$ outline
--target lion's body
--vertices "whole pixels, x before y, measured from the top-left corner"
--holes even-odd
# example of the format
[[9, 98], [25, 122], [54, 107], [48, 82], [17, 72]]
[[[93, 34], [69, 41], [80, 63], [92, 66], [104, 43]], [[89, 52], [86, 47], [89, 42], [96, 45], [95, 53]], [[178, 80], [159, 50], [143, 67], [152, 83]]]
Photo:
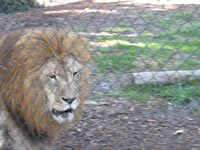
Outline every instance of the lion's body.
[[10, 143], [11, 143], [13, 149], [50, 149], [47, 148], [62, 130], [65, 129], [81, 114], [83, 103], [88, 94], [90, 84], [87, 63], [90, 58], [88, 51], [88, 43], [85, 38], [72, 32], [63, 32], [60, 30], [54, 30], [37, 28], [35, 29], [28, 29], [11, 32], [1, 37], [0, 42], [0, 85], [1, 89], [0, 112], [0, 146], [4, 147]]

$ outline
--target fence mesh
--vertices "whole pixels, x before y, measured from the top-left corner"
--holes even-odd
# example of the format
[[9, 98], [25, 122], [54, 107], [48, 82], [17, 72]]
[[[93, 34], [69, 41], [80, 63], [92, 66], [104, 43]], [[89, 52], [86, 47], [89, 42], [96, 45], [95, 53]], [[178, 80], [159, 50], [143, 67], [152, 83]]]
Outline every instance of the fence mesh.
[[[0, 42], [0, 83], [1, 88], [0, 141], [0, 149], [81, 149], [94, 150], [98, 149], [115, 150], [121, 149], [148, 150], [170, 149], [175, 150], [195, 150], [200, 149], [200, 86], [200, 47], [200, 21], [199, 17], [200, 13], [198, 1], [152, 0], [143, 1], [135, 0], [63, 0], [41, 1], [37, 0], [35, 4], [43, 6], [24, 12], [18, 12], [0, 15], [0, 31], [1, 35]], [[5, 3], [3, 9], [7, 5], [11, 8], [9, 3]]]

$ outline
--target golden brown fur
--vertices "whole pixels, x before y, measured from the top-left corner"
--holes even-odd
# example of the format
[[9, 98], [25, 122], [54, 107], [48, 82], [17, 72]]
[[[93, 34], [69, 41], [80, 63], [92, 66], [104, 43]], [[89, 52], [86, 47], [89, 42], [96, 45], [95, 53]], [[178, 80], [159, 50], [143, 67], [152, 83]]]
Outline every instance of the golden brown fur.
[[[19, 128], [17, 134], [22, 134], [18, 132], [23, 131], [22, 136], [33, 137], [37, 137], [39, 142], [44, 139], [51, 139], [57, 136], [60, 131], [68, 127], [69, 123], [60, 124], [54, 120], [52, 120], [48, 111], [45, 111], [47, 101], [43, 101], [45, 97], [42, 87], [37, 81], [38, 74], [37, 70], [45, 64], [49, 58], [53, 58], [62, 63], [62, 59], [67, 56], [72, 56], [85, 67], [82, 70], [84, 76], [80, 82], [81, 87], [79, 92], [80, 94], [81, 105], [82, 105], [88, 94], [90, 85], [87, 64], [90, 57], [88, 50], [88, 43], [87, 39], [79, 35], [79, 36], [73, 32], [64, 32], [61, 30], [38, 28], [33, 29], [29, 29], [13, 31], [1, 37], [0, 46], [0, 79], [1, 97], [0, 104], [2, 105], [1, 114], [8, 115], [7, 121], [12, 117], [10, 125], [13, 124], [10, 128]], [[82, 106], [75, 112], [75, 118], [81, 114]], [[26, 78], [29, 82], [24, 82]], [[15, 136], [11, 134], [7, 136]], [[29, 133], [25, 135], [24, 133]]]

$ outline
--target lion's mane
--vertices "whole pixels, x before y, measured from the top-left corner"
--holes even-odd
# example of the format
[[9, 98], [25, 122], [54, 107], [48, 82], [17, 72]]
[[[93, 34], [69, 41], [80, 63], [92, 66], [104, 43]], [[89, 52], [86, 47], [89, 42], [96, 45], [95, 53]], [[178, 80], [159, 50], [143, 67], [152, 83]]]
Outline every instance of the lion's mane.
[[[0, 40], [0, 75], [1, 101], [5, 106], [11, 117], [20, 125], [27, 130], [29, 134], [36, 136], [51, 136], [55, 134], [55, 132], [68, 126], [68, 123], [61, 125], [55, 121], [50, 118], [50, 112], [43, 111], [47, 109], [47, 101], [42, 101], [45, 97], [42, 87], [37, 81], [37, 75], [34, 74], [35, 71], [41, 67], [46, 63], [48, 59], [53, 57], [58, 60], [62, 59], [64, 55], [71, 55], [84, 66], [83, 70], [83, 74], [84, 78], [80, 82], [81, 88], [79, 89], [80, 97], [81, 101], [85, 100], [88, 94], [90, 83], [88, 79], [89, 75], [88, 71], [87, 64], [90, 58], [88, 50], [88, 43], [87, 39], [71, 31], [67, 32], [61, 31], [63, 30], [40, 28], [30, 28], [26, 29], [13, 31], [2, 36]], [[35, 80], [28, 82], [25, 88], [24, 80], [26, 79], [27, 75], [31, 76], [32, 75]], [[79, 110], [76, 111], [75, 118], [80, 115], [82, 108], [83, 107], [79, 107]]]

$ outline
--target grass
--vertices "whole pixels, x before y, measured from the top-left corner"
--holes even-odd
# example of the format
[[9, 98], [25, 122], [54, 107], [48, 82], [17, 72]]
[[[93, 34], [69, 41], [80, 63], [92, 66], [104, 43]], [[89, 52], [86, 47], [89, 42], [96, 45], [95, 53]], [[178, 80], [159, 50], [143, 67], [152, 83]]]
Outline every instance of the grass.
[[133, 31], [133, 27], [132, 29], [131, 24], [123, 23], [119, 23], [119, 27], [109, 27], [102, 30], [105, 32], [114, 32], [118, 33], [129, 32]]
[[87, 28], [85, 27], [78, 27], [74, 29], [76, 32], [87, 32]]
[[[183, 70], [200, 69], [200, 59], [199, 61], [200, 53], [200, 21], [193, 21], [193, 17], [191, 17], [192, 11], [188, 11], [183, 13], [178, 13], [168, 18], [164, 18], [154, 21], [155, 28], [156, 27], [164, 32], [154, 33], [145, 31], [142, 33], [135, 37], [129, 37], [128, 34], [135, 33], [131, 25], [132, 24], [120, 23], [118, 27], [111, 27], [103, 29], [102, 31], [110, 33], [110, 36], [103, 36], [97, 39], [96, 42], [104, 43], [108, 45], [107, 47], [98, 49], [99, 55], [95, 56], [94, 59], [98, 65], [97, 73], [101, 74], [108, 73], [121, 73], [142, 71], [141, 65], [144, 61], [147, 61], [146, 66], [148, 66], [148, 70], [161, 70], [165, 69], [172, 70], [176, 69]], [[184, 83], [177, 83], [169, 85], [149, 85], [137, 87], [131, 86], [124, 88], [119, 88], [116, 93], [111, 93], [108, 95], [120, 96], [127, 99], [133, 99], [139, 102], [144, 103], [156, 97], [162, 98], [168, 102], [168, 104], [185, 104], [195, 99], [199, 99], [200, 95], [199, 81], [195, 82]], [[183, 57], [174, 57], [176, 53], [185, 55]], [[142, 16], [145, 18], [152, 18], [151, 14], [148, 16]]]
[[192, 59], [188, 59], [188, 61], [187, 59], [185, 64], [185, 61], [183, 61], [183, 65], [181, 67], [182, 69], [187, 70], [191, 69], [191, 65], [192, 66], [195, 68], [199, 68], [200, 64], [200, 61]]
[[108, 28], [107, 28], [103, 31], [106, 32], [119, 32], [117, 33], [128, 32], [132, 31], [134, 30], [130, 27], [118, 27], [112, 28], [114, 27], [110, 27]]
[[[132, 31], [130, 24], [125, 24], [121, 23], [119, 27], [112, 28], [114, 27], [107, 28], [102, 31], [107, 32], [115, 33], [110, 36], [105, 36], [98, 39], [97, 42], [103, 42], [108, 45], [112, 43], [112, 46], [109, 46], [109, 48], [101, 48], [102, 55], [98, 56], [95, 58], [98, 63], [100, 67], [99, 73], [106, 72], [111, 70], [115, 72], [121, 72], [126, 70], [129, 71], [135, 69], [137, 67], [134, 63], [136, 57], [139, 55], [146, 60], [155, 61], [155, 63], [164, 64], [168, 61], [174, 62], [180, 65], [179, 69], [195, 69], [200, 67], [200, 60], [198, 59], [194, 60], [193, 58], [187, 58], [187, 61], [184, 61], [185, 58], [170, 58], [175, 52], [182, 53], [188, 55], [193, 55], [198, 58], [200, 55], [200, 39], [199, 41], [200, 33], [200, 22], [192, 22], [189, 24], [183, 24], [178, 23], [188, 17], [178, 13], [170, 18], [164, 18], [156, 22], [155, 25], [166, 29], [167, 31], [163, 33], [154, 34], [149, 32], [145, 32], [141, 33], [138, 37], [134, 38], [126, 37], [123, 33], [128, 31]], [[171, 69], [176, 69], [177, 66], [173, 67], [165, 67]], [[180, 64], [184, 62], [183, 66]], [[173, 23], [177, 21], [177, 24]]]
[[97, 56], [94, 58], [95, 60], [99, 65], [99, 70], [96, 72], [100, 72], [99, 73], [111, 71], [111, 70], [115, 72], [122, 72], [126, 70], [131, 70], [134, 66], [133, 62], [130, 60], [134, 60], [134, 59], [136, 56], [136, 52], [133, 47], [123, 44], [116, 44], [118, 45], [114, 46], [115, 50], [114, 54], [112, 53], [112, 49], [108, 48], [99, 49], [99, 50], [102, 54], [101, 56]]
[[198, 81], [192, 81], [188, 83], [179, 83], [164, 85], [148, 85], [137, 87], [139, 86], [130, 86], [118, 89], [118, 95], [116, 94], [114, 95], [119, 96], [128, 100], [135, 100], [140, 103], [146, 103], [149, 101], [159, 98], [166, 100], [169, 105], [175, 105], [186, 104], [192, 101], [193, 100], [199, 100], [200, 103], [200, 88], [199, 86], [200, 82]]

